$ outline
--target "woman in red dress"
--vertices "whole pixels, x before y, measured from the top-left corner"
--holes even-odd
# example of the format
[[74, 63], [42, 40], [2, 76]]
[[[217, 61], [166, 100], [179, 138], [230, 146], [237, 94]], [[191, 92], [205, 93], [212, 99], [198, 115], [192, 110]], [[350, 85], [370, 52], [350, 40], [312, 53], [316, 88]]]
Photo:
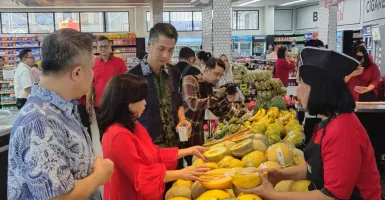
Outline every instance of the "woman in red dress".
[[358, 46], [354, 48], [352, 55], [360, 62], [360, 66], [354, 71], [352, 73], [345, 77], [345, 81], [355, 100], [356, 101], [361, 101], [366, 102], [377, 101], [378, 91], [378, 87], [380, 79], [380, 72], [378, 66], [370, 60], [369, 56], [364, 46]]
[[[344, 77], [357, 68], [358, 62], [352, 58], [330, 50], [311, 47], [305, 47], [300, 54], [303, 65], [299, 67], [299, 73], [297, 95], [303, 105], [308, 111], [310, 115], [320, 115], [322, 120], [315, 129], [313, 137], [304, 150], [305, 162], [298, 166], [289, 167], [284, 169], [267, 169], [268, 179], [261, 175], [262, 184], [255, 188], [242, 191], [246, 193], [255, 193], [264, 199], [275, 200], [347, 200], [381, 200], [381, 194], [380, 177], [376, 162], [372, 145], [367, 133], [354, 112], [355, 102], [344, 81]], [[308, 192], [276, 192], [272, 185], [282, 180], [309, 180]]]
[[281, 80], [285, 87], [289, 86], [288, 85], [289, 75], [290, 70], [294, 70], [295, 68], [295, 62], [292, 60], [286, 59], [288, 51], [287, 52], [287, 47], [283, 46], [281, 46], [280, 48], [279, 46], [278, 52], [277, 54], [278, 58], [276, 61], [274, 76], [274, 78], [278, 78]]
[[199, 180], [198, 176], [202, 175], [210, 169], [205, 166], [189, 167], [180, 170], [176, 170], [177, 162], [178, 158], [190, 155], [194, 155], [203, 159], [202, 152], [206, 149], [202, 147], [193, 147], [186, 149], [168, 148], [160, 149], [153, 143], [151, 138], [145, 128], [136, 121], [144, 111], [146, 102], [144, 101], [147, 91], [147, 82], [141, 77], [129, 74], [121, 74], [112, 78], [108, 84], [104, 93], [99, 111], [100, 124], [102, 135], [102, 146], [104, 157], [111, 159], [114, 163], [114, 172], [109, 182], [104, 185], [104, 200], [159, 200], [163, 199], [165, 184], [179, 179], [186, 180]]

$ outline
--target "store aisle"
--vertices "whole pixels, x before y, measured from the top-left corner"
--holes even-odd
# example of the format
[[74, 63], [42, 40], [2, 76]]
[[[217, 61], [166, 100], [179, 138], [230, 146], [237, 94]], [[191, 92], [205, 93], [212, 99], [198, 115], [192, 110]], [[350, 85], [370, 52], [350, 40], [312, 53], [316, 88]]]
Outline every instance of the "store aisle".
[[[93, 108], [92, 119], [92, 123], [90, 129], [91, 127], [92, 141], [92, 145], [95, 158], [98, 156], [102, 156], [103, 158], [103, 154], [100, 141], [99, 138], [100, 138], [100, 134], [99, 129], [97, 124], [95, 111]], [[103, 186], [100, 186], [100, 190], [103, 197]]]

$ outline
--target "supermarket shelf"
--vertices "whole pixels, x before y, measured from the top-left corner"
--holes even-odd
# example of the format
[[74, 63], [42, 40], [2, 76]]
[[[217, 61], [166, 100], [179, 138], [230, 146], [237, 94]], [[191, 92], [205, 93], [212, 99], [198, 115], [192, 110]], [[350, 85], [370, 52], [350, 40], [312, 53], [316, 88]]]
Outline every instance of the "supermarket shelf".
[[10, 83], [14, 81], [8, 80], [10, 81], [4, 80], [2, 81], [0, 81], [0, 83]]
[[21, 42], [38, 42], [33, 40], [29, 40], [23, 41], [18, 40], [16, 41], [0, 41], [0, 43], [8, 43]]
[[0, 94], [15, 94], [14, 91], [0, 91]]
[[12, 49], [27, 48], [42, 48], [39, 46], [26, 46], [24, 47], [0, 47], [0, 49]]

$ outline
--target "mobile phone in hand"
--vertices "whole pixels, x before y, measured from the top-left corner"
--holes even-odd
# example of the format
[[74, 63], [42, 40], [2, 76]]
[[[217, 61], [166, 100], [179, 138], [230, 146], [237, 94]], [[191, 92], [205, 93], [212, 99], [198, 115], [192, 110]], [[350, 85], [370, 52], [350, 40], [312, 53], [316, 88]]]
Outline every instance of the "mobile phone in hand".
[[363, 90], [363, 87], [361, 86], [356, 86], [354, 89], [354, 91], [358, 92], [359, 91]]

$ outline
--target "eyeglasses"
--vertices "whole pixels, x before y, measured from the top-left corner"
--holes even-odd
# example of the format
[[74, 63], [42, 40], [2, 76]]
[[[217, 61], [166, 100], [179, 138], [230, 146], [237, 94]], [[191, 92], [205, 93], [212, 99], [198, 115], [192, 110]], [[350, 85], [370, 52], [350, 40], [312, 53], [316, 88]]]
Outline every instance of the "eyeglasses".
[[98, 48], [103, 49], [107, 49], [111, 46], [107, 45], [102, 45], [104, 46], [98, 46]]

